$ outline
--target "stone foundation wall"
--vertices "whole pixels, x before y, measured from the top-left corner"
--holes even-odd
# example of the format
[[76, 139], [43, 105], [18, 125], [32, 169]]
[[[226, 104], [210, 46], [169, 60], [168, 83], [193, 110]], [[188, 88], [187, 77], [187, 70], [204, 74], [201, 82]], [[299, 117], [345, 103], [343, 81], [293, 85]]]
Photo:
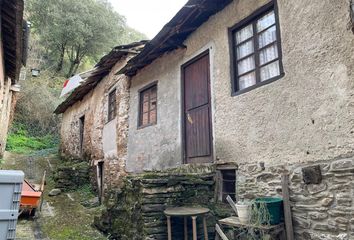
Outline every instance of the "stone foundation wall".
[[[289, 173], [289, 182], [290, 196], [293, 218], [294, 229], [297, 239], [331, 240], [336, 239], [354, 239], [354, 206], [353, 202], [354, 196], [354, 158], [347, 158], [328, 161], [317, 162], [302, 164], [267, 166], [264, 168], [256, 164], [248, 164], [240, 165], [237, 174], [237, 192], [239, 198], [251, 199], [255, 197], [268, 196], [281, 196], [281, 175], [284, 171]], [[310, 177], [320, 181], [318, 184], [307, 184], [303, 181]], [[303, 172], [304, 167], [311, 167], [310, 176]], [[321, 174], [317, 175], [315, 169], [319, 167]]]
[[55, 185], [55, 187], [60, 189], [64, 191], [67, 190], [71, 190], [79, 188], [79, 187], [89, 183], [90, 182], [90, 178], [89, 173], [90, 167], [87, 162], [68, 160], [66, 160], [58, 166], [54, 175]]
[[[167, 239], [167, 235], [166, 218], [163, 213], [166, 208], [172, 206], [203, 206], [211, 209], [211, 213], [207, 217], [207, 222], [209, 235], [209, 239], [214, 239], [216, 218], [229, 216], [232, 211], [228, 205], [218, 204], [214, 201], [215, 187], [215, 176], [214, 172], [207, 172], [195, 174], [185, 173], [149, 173], [133, 176], [127, 176], [124, 180], [124, 186], [119, 192], [112, 192], [112, 196], [106, 201], [107, 209], [100, 218], [95, 218], [95, 226], [102, 231], [109, 234], [112, 239], [124, 239], [128, 240], [139, 239], [150, 240]], [[183, 239], [183, 219], [176, 218], [172, 218], [173, 239]], [[198, 223], [199, 240], [203, 236], [201, 221], [197, 219]], [[191, 234], [191, 225], [189, 233]]]

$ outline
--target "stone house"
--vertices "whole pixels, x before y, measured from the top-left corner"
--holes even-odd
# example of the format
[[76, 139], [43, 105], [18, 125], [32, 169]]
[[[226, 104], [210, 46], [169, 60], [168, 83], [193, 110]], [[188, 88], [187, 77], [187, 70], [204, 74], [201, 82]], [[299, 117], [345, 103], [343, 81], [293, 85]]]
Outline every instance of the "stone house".
[[115, 73], [123, 67], [129, 59], [136, 55], [144, 45], [145, 41], [115, 47], [111, 52], [106, 55], [96, 64], [95, 68], [87, 72], [80, 74], [84, 81], [76, 88], [72, 92], [55, 110], [56, 115], [62, 113], [61, 136], [60, 152], [62, 156], [78, 159], [88, 159], [94, 167], [94, 175], [96, 175], [98, 187], [101, 196], [103, 184], [108, 188], [112, 188], [111, 184], [115, 185], [120, 177], [125, 174], [126, 151], [127, 137], [127, 126], [129, 102], [129, 80], [124, 74], [116, 75]]
[[[190, 0], [162, 30], [135, 56], [111, 71], [125, 79], [126, 87], [120, 94], [127, 99], [122, 107], [117, 103], [117, 108], [124, 112], [124, 131], [117, 126], [115, 134], [111, 138], [125, 143], [116, 149], [125, 153], [119, 164], [123, 168], [111, 173], [117, 179], [123, 174], [136, 174], [152, 171], [169, 172], [172, 168], [186, 167], [193, 171], [193, 166], [213, 167], [217, 176], [216, 195], [221, 202], [227, 193], [241, 199], [281, 194], [281, 173], [290, 174], [290, 195], [296, 239], [321, 239], [354, 238], [354, 154], [353, 150], [354, 82], [354, 43], [352, 2], [345, 0], [334, 1], [238, 0]], [[77, 124], [80, 115], [76, 115], [75, 121], [63, 121], [62, 137], [73, 134], [69, 127]], [[98, 147], [97, 153], [104, 149], [103, 136], [90, 137], [92, 151]], [[99, 100], [89, 100], [90, 94], [82, 101], [106, 101], [108, 95], [101, 95]], [[108, 110], [101, 104], [100, 111]], [[75, 115], [64, 111], [64, 115]], [[96, 128], [86, 129], [93, 132]]]
[[5, 150], [8, 130], [10, 124], [13, 117], [14, 110], [16, 103], [16, 94], [19, 90], [18, 82], [21, 68], [25, 64], [26, 56], [26, 38], [28, 32], [26, 31], [27, 27], [27, 23], [23, 19], [23, 9], [24, 5], [23, 0], [5, 0], [0, 2], [1, 21], [0, 24], [1, 28], [0, 49], [0, 125], [0, 159]]

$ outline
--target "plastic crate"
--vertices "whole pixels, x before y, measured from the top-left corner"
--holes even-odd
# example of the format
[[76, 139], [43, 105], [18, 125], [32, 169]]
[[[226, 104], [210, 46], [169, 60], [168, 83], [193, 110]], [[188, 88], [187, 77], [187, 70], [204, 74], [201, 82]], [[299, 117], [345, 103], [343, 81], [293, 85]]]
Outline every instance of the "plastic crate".
[[22, 171], [6, 170], [0, 170], [0, 240], [11, 240], [15, 239], [16, 227], [20, 203], [22, 186], [24, 178], [24, 174]]

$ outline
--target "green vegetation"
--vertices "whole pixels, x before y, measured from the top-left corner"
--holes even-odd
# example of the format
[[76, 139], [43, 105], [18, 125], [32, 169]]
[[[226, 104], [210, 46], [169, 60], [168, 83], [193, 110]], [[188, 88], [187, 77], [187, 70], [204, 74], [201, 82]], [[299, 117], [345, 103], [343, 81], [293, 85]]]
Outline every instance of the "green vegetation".
[[82, 201], [88, 200], [93, 198], [97, 195], [94, 192], [94, 191], [91, 184], [86, 184], [81, 186], [75, 191], [77, 192], [79, 196]]
[[97, 61], [104, 53], [110, 50], [114, 46], [139, 40], [146, 39], [144, 35], [127, 26], [125, 18], [114, 10], [110, 3], [106, 0], [83, 0], [79, 1], [65, 0], [28, 0], [27, 4], [27, 8], [30, 13], [30, 20], [33, 25], [34, 32], [39, 36], [39, 41], [44, 47], [42, 54], [47, 57], [49, 65], [55, 65], [55, 72], [64, 72], [67, 78], [74, 74], [82, 63], [93, 60]]
[[14, 124], [14, 125], [11, 132], [8, 137], [7, 143], [6, 150], [9, 151], [17, 153], [23, 153], [35, 151], [44, 149], [53, 148], [57, 145], [58, 139], [56, 138], [52, 135], [47, 135], [39, 137], [30, 136], [24, 125], [18, 124]]
[[[25, 17], [31, 24], [31, 31], [27, 64], [26, 79], [20, 80], [21, 90], [19, 94], [12, 127], [8, 139], [7, 150], [19, 153], [55, 147], [58, 142], [59, 136], [60, 116], [53, 114], [54, 110], [62, 101], [59, 97], [64, 80], [72, 75], [92, 68], [103, 55], [108, 52], [115, 46], [145, 39], [144, 35], [126, 25], [125, 17], [114, 11], [109, 2], [105, 0], [84, 0], [80, 1], [64, 0], [27, 0], [25, 4]], [[40, 75], [32, 78], [30, 69], [40, 69]]]

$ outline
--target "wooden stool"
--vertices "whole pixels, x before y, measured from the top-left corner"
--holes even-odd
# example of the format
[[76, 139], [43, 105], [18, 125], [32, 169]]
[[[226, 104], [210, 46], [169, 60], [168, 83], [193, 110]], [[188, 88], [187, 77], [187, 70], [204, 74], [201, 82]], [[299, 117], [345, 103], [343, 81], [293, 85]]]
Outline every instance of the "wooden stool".
[[197, 225], [196, 221], [198, 216], [202, 216], [203, 219], [204, 237], [205, 240], [208, 240], [208, 234], [206, 220], [206, 214], [210, 211], [208, 208], [190, 207], [176, 207], [174, 208], [169, 208], [164, 211], [164, 215], [165, 214], [167, 218], [168, 240], [172, 240], [172, 238], [171, 217], [175, 216], [176, 217], [184, 217], [184, 240], [188, 240], [188, 232], [187, 225], [188, 217], [191, 217], [192, 221], [193, 239], [193, 240], [197, 240]]

